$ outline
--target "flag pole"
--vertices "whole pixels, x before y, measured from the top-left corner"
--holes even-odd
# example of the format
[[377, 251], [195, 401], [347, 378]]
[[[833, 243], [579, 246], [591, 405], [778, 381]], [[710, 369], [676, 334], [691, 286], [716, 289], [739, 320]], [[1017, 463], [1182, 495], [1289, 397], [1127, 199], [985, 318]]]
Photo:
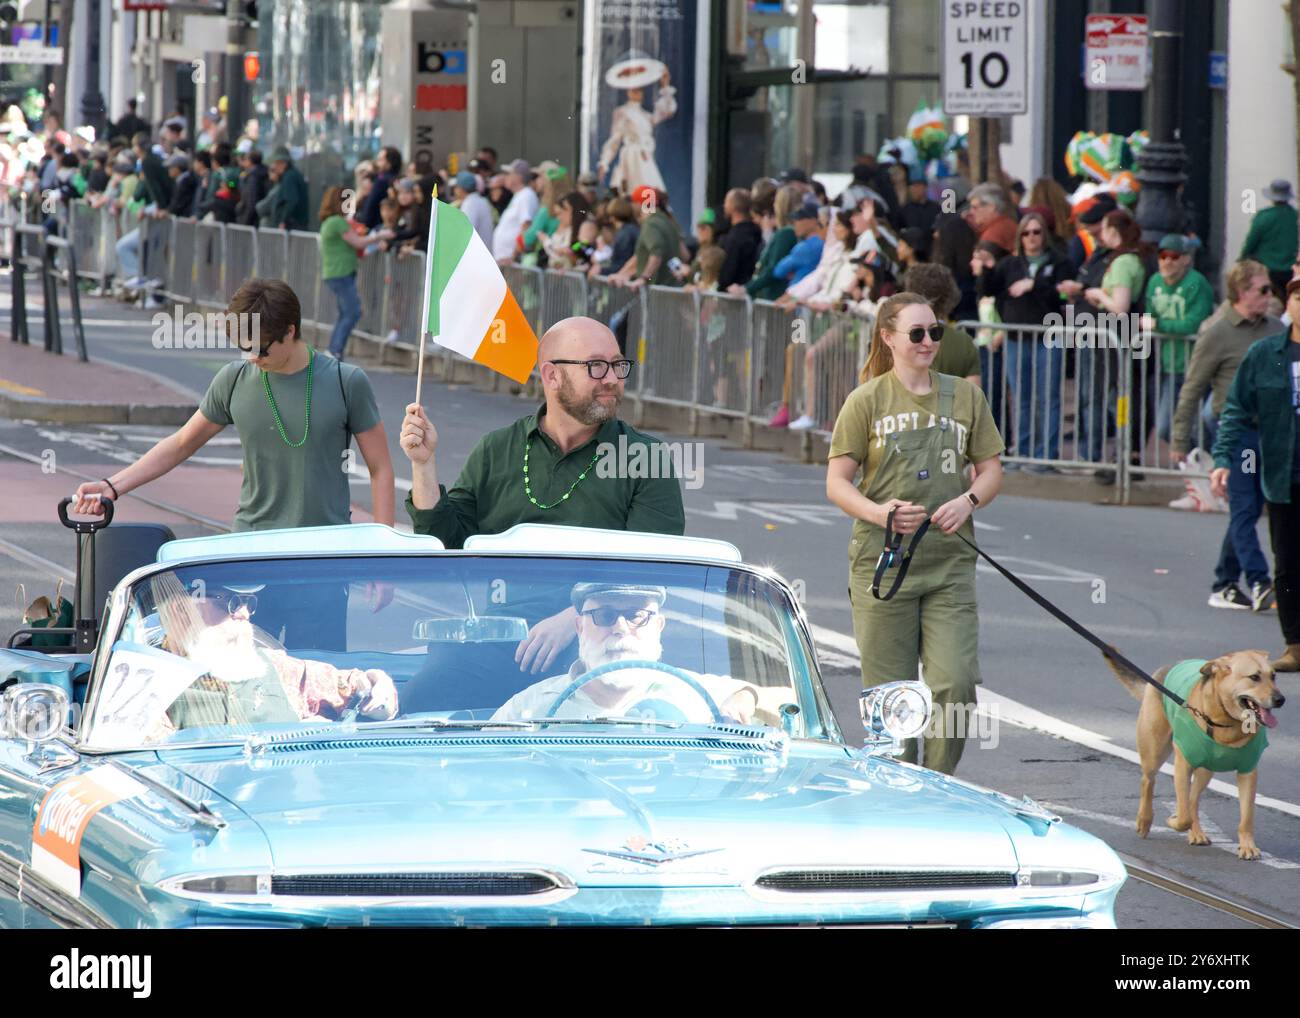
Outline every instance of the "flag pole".
[[426, 245], [426, 274], [420, 323], [420, 334], [417, 367], [417, 379], [414, 403], [421, 406], [421, 399], [426, 340], [432, 284], [432, 259], [434, 251], [434, 240], [436, 232], [437, 204], [437, 186], [435, 182], [433, 189], [429, 233]]

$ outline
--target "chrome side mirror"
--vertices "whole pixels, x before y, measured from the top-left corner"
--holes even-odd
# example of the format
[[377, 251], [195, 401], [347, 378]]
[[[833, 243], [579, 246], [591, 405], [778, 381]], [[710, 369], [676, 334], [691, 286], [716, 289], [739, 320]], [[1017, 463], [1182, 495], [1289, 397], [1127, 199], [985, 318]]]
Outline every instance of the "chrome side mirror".
[[905, 740], [920, 736], [929, 724], [933, 708], [932, 696], [927, 686], [920, 681], [899, 681], [884, 684], [864, 690], [860, 696], [860, 711], [869, 746], [874, 743], [877, 748], [891, 747], [894, 752], [900, 751]]

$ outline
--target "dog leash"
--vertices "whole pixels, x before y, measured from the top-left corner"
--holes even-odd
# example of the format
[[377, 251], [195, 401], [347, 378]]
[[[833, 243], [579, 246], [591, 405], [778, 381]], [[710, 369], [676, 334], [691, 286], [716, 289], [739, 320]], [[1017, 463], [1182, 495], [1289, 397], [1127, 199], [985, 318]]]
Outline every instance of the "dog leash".
[[[1031, 587], [978, 546], [959, 532], [954, 532], [956, 536], [970, 547], [1004, 577], [1041, 607], [1101, 651], [1106, 658], [1131, 671], [1162, 694], [1210, 727], [1228, 728], [1233, 726], [1215, 722], [1202, 711], [1168, 688]], [[885, 533], [885, 547], [878, 560], [872, 590], [873, 594], [881, 600], [888, 600], [895, 595], [905, 576], [913, 554], [920, 539], [929, 528], [931, 521], [928, 517], [918, 528], [905, 553], [901, 553], [902, 535], [894, 532], [892, 528], [894, 509], [887, 514]], [[900, 554], [899, 571], [889, 591], [882, 597], [879, 592], [879, 586], [886, 570]]]
[[[913, 554], [919, 542], [930, 526], [931, 521], [928, 516], [920, 525], [908, 545], [906, 552], [902, 552], [902, 534], [893, 530], [894, 517], [897, 507], [889, 509], [886, 520], [884, 546], [876, 564], [872, 586], [872, 595], [879, 600], [888, 601], [894, 597], [906, 576]], [[892, 584], [883, 596], [879, 591], [886, 572], [898, 560], [898, 572]]]
[[1210, 727], [1229, 728], [1233, 726], [1215, 722], [1199, 709], [1194, 707], [1122, 654], [1114, 647], [1106, 643], [1088, 629], [1031, 587], [960, 533], [955, 533], [961, 540], [973, 549], [1002, 575], [1039, 605], [1101, 651], [1104, 656], [1117, 664], [1130, 670], [1144, 681]]

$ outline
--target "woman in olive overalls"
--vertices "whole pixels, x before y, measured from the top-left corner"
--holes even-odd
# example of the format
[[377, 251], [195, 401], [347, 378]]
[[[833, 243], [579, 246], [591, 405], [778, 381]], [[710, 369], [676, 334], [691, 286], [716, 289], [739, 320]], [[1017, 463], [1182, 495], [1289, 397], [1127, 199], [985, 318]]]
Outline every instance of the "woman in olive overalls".
[[[850, 594], [864, 686], [917, 678], [918, 660], [934, 700], [935, 716], [925, 738], [924, 766], [952, 774], [963, 750], [978, 682], [978, 620], [975, 595], [976, 552], [956, 535], [975, 541], [971, 513], [994, 499], [1001, 485], [1003, 443], [982, 390], [963, 379], [930, 370], [943, 329], [924, 297], [906, 291], [885, 300], [877, 313], [868, 363], [870, 379], [848, 397], [837, 419], [829, 453], [827, 497], [855, 520], [850, 543]], [[885, 543], [885, 523], [893, 509], [893, 531], [901, 535], [903, 552], [927, 516], [932, 524], [916, 547], [905, 577], [892, 599], [879, 599], [872, 593], [876, 567]], [[899, 569], [897, 555], [877, 587], [886, 598]], [[916, 741], [907, 745], [904, 759], [916, 763]]]

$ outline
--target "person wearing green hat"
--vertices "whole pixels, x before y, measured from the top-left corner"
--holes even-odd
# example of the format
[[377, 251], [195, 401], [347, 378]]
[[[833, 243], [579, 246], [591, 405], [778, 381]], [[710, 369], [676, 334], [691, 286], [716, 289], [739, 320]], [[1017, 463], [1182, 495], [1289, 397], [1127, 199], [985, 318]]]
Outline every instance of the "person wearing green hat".
[[534, 186], [539, 196], [539, 208], [530, 225], [523, 233], [523, 249], [526, 255], [532, 255], [535, 262], [544, 242], [539, 235], [551, 236], [560, 228], [559, 207], [561, 200], [574, 190], [567, 168], [548, 160], [538, 165], [535, 171]]
[[701, 256], [710, 248], [716, 246], [717, 230], [716, 231], [717, 215], [714, 209], [706, 206], [696, 218], [695, 235], [697, 242], [696, 253], [689, 266], [683, 265], [673, 273], [683, 282], [695, 283], [699, 281], [701, 269]]
[[1275, 179], [1262, 192], [1262, 196], [1273, 204], [1256, 213], [1240, 254], [1240, 259], [1255, 259], [1267, 267], [1272, 284], [1280, 297], [1291, 279], [1291, 268], [1300, 247], [1297, 234], [1300, 226], [1291, 183], [1283, 179]]
[[1214, 312], [1213, 290], [1207, 279], [1191, 265], [1197, 245], [1188, 236], [1169, 234], [1160, 240], [1158, 260], [1159, 271], [1148, 279], [1145, 292], [1145, 306], [1147, 311], [1142, 320], [1143, 331], [1159, 333], [1160, 365], [1159, 400], [1155, 415], [1158, 439], [1165, 442], [1171, 441], [1174, 406], [1185, 374], [1189, 348], [1202, 323]]

